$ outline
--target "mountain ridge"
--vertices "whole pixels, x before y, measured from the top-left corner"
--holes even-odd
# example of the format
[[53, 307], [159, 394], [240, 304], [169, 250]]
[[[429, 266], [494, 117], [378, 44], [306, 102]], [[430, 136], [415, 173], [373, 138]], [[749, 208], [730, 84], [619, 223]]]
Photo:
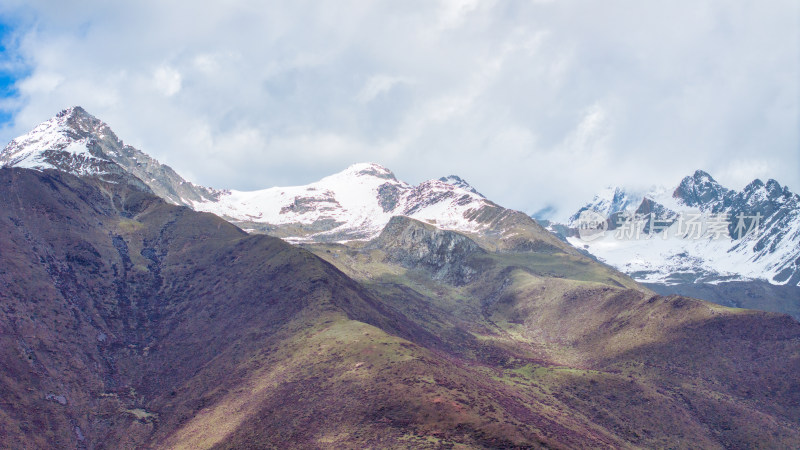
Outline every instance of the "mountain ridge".
[[[221, 190], [203, 187], [186, 181], [171, 169], [137, 149], [124, 144], [107, 125], [80, 107], [74, 107], [63, 111], [12, 142], [0, 154], [0, 166], [40, 169], [54, 168], [81, 176], [93, 176], [108, 179], [107, 172], [112, 170], [146, 186], [152, 191], [169, 202], [216, 214], [250, 232], [270, 234], [295, 243], [369, 240], [377, 236], [393, 216], [403, 215], [445, 229], [479, 235], [509, 235], [510, 247], [520, 248], [540, 245], [572, 251], [524, 214], [503, 208], [487, 199], [463, 179], [455, 175], [425, 181], [415, 186], [400, 180], [388, 169], [375, 163], [356, 163], [337, 173], [305, 186], [274, 187], [255, 191]], [[509, 231], [512, 227], [533, 243], [524, 244]], [[90, 160], [74, 159], [84, 153], [91, 154]]]
[[[476, 237], [502, 235], [508, 236], [508, 248], [557, 248], [561, 251], [571, 251], [535, 222], [526, 223], [522, 218], [506, 219], [501, 217], [519, 215], [490, 201], [460, 177], [452, 175], [413, 186], [398, 179], [390, 170], [375, 163], [360, 163], [305, 186], [276, 187], [253, 191], [218, 190], [191, 184], [169, 168], [142, 152], [123, 143], [106, 124], [79, 107], [71, 107], [8, 144], [0, 154], [0, 166], [59, 169], [81, 176], [96, 176], [107, 181], [128, 183], [153, 192], [172, 203], [214, 213], [251, 232], [271, 234], [292, 242], [338, 242], [375, 239], [393, 216], [407, 216], [446, 230], [462, 232]], [[792, 247], [800, 246], [800, 219], [796, 211], [800, 202], [797, 195], [774, 180], [755, 180], [739, 192], [722, 187], [708, 172], [698, 170], [683, 179], [674, 189], [654, 188], [644, 192], [631, 192], [623, 188], [608, 188], [571, 217], [568, 225], [574, 227], [582, 211], [592, 210], [608, 216], [608, 231], [614, 231], [625, 213], [658, 214], [671, 224], [678, 220], [678, 211], [686, 208], [709, 214], [727, 213], [733, 218], [740, 214], [761, 213], [766, 233], [757, 239], [752, 236], [723, 243], [683, 242], [661, 251], [661, 256], [642, 253], [655, 247], [642, 244], [627, 244], [641, 258], [626, 254], [620, 243], [615, 243], [614, 250], [605, 251], [609, 240], [586, 243], [572, 236], [566, 240], [577, 248], [585, 250], [645, 282], [666, 282], [677, 273], [682, 273], [680, 280], [690, 277], [708, 282], [731, 280], [763, 279], [773, 284], [800, 284], [800, 252], [792, 253]], [[729, 268], [714, 255], [729, 254], [735, 264]], [[646, 235], [650, 235], [650, 225], [645, 223], [641, 225]], [[631, 257], [645, 263], [630, 265]], [[520, 231], [530, 242], [513, 235]], [[737, 224], [731, 223], [728, 231], [732, 235]]]
[[[549, 228], [575, 246], [622, 271], [660, 294], [682, 294], [704, 299], [728, 306], [752, 308], [788, 313], [800, 319], [800, 196], [773, 179], [763, 181], [757, 178], [739, 191], [722, 186], [707, 172], [698, 170], [684, 178], [672, 189], [655, 187], [647, 191], [629, 191], [622, 187], [606, 189], [572, 216], [567, 224], [550, 224]], [[580, 216], [589, 210], [605, 218], [605, 233], [584, 239], [579, 236]], [[689, 225], [692, 221], [696, 224], [692, 230]]]
[[[769, 179], [766, 184], [757, 178], [740, 191], [731, 190], [721, 185], [706, 172], [699, 170], [692, 175], [683, 178], [670, 196], [667, 188], [654, 189], [644, 194], [628, 193], [622, 188], [614, 188], [614, 201], [608, 202], [607, 195], [598, 196], [572, 216], [568, 225], [576, 228], [581, 213], [588, 210], [595, 211], [607, 217], [608, 233], [602, 238], [588, 243], [573, 235], [567, 239], [574, 245], [584, 249], [628, 273], [633, 274], [641, 281], [669, 283], [669, 276], [677, 272], [696, 272], [696, 280], [707, 282], [735, 280], [761, 279], [777, 285], [800, 285], [800, 197], [775, 180]], [[724, 219], [726, 225], [718, 238], [687, 239], [674, 235], [683, 219], [692, 216], [705, 220], [702, 231], [709, 229], [711, 220]], [[645, 215], [640, 218], [632, 217], [642, 230], [642, 239], [636, 240], [615, 239], [612, 232], [626, 217], [635, 213]], [[651, 231], [648, 223], [650, 213], [655, 213], [655, 219], [665, 221], [661, 227]], [[629, 266], [630, 260], [642, 260], [641, 264]]]

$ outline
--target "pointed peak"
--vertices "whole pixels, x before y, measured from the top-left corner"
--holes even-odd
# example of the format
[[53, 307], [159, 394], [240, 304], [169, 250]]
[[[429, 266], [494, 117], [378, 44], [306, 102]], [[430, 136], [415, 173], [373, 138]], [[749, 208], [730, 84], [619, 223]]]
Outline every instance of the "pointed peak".
[[764, 182], [760, 179], [756, 178], [745, 187], [745, 191], [751, 191], [765, 186]]
[[390, 170], [379, 164], [370, 162], [364, 163], [357, 163], [350, 166], [337, 175], [360, 176], [369, 176], [386, 179], [396, 180], [395, 175]]
[[59, 125], [72, 127], [75, 128], [86, 128], [86, 124], [90, 124], [95, 128], [101, 125], [105, 125], [101, 120], [89, 113], [83, 108], [80, 106], [74, 106], [60, 111], [52, 118], [40, 125], [55, 123]]
[[692, 177], [693, 178], [698, 181], [705, 180], [712, 182], [716, 182], [712, 176], [709, 173], [699, 169], [694, 172], [694, 173]]
[[692, 176], [688, 176], [684, 178], [673, 192], [672, 197], [682, 202], [686, 206], [703, 208], [712, 208], [716, 203], [720, 202], [729, 191], [729, 190], [722, 186], [709, 174], [702, 170], [696, 170]]
[[108, 125], [88, 112], [80, 106], [74, 106], [61, 111], [52, 119], [46, 123], [55, 121], [57, 124], [82, 133], [95, 133], [106, 134], [111, 132]]
[[605, 199], [610, 201], [613, 199], [622, 197], [628, 194], [628, 190], [623, 187], [610, 185], [602, 189], [597, 192], [594, 196], [594, 200], [601, 200]]
[[97, 149], [92, 143], [105, 137], [116, 138], [107, 125], [88, 113], [81, 106], [74, 106], [61, 111], [47, 121], [41, 123], [29, 132], [12, 140], [0, 153], [0, 165], [39, 169], [54, 168], [78, 174], [89, 173], [86, 171], [96, 171], [96, 166], [110, 161], [107, 156]]
[[716, 186], [722, 188], [717, 181], [707, 172], [698, 168], [692, 175], [684, 177], [681, 181], [680, 185], [687, 188], [692, 187], [702, 187], [706, 189], [710, 186]]
[[111, 136], [116, 137], [106, 124], [79, 106], [74, 106], [60, 111], [56, 115], [34, 127], [31, 131], [13, 140], [9, 146], [14, 143], [29, 147], [37, 147], [41, 150], [46, 150], [70, 142], [92, 137]]
[[771, 191], [773, 190], [778, 191], [782, 190], [783, 188], [777, 180], [773, 179], [768, 179], [767, 183], [766, 184], [767, 189]]
[[65, 109], [56, 114], [56, 117], [70, 117], [75, 115], [80, 116], [88, 116], [93, 117], [85, 109], [80, 106], [76, 105]]
[[466, 181], [456, 175], [449, 175], [445, 177], [441, 177], [439, 180], [450, 184], [457, 184], [462, 183], [466, 184]]
[[448, 176], [439, 178], [438, 181], [460, 188], [468, 191], [483, 197], [485, 197], [477, 191], [474, 187], [470, 185], [467, 181], [456, 175], [450, 175]]

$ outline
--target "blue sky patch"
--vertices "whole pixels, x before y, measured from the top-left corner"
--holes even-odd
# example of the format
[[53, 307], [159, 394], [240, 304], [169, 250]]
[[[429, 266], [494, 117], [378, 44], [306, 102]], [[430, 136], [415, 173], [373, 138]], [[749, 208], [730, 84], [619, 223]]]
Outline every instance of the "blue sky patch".
[[[16, 96], [18, 92], [14, 84], [25, 74], [22, 70], [19, 70], [14, 60], [13, 50], [9, 50], [9, 42], [12, 38], [14, 30], [9, 24], [0, 22], [0, 98], [4, 99]], [[0, 107], [0, 127], [7, 125], [11, 120], [13, 116], [13, 112]]]

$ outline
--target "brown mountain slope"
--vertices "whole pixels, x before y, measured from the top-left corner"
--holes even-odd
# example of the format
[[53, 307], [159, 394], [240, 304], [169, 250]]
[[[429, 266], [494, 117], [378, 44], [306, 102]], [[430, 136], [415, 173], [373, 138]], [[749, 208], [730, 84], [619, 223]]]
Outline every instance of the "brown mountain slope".
[[520, 397], [543, 395], [557, 414], [567, 414], [608, 432], [625, 445], [652, 447], [795, 447], [800, 439], [800, 386], [800, 325], [788, 316], [727, 308], [693, 299], [657, 296], [612, 269], [576, 255], [554, 252], [492, 252], [469, 243], [466, 237], [405, 218], [395, 218], [380, 237], [364, 246], [316, 245], [310, 248], [441, 339], [451, 352], [478, 365], [493, 367], [493, 376], [513, 386]]
[[341, 448], [544, 447], [567, 448], [704, 447], [796, 447], [800, 442], [797, 370], [800, 359], [800, 324], [785, 316], [730, 309], [680, 297], [658, 297], [614, 271], [581, 256], [553, 250], [498, 252], [480, 247], [464, 236], [405, 219], [395, 219], [380, 237], [365, 247], [316, 246], [311, 249], [349, 274], [352, 279], [311, 253], [267, 236], [249, 236], [217, 217], [170, 205], [153, 196], [130, 187], [80, 179], [59, 172], [1, 169], [0, 182], [0, 446], [12, 448]]
[[11, 448], [170, 448], [326, 446], [428, 447], [461, 444], [471, 447], [543, 446], [616, 446], [625, 442], [582, 417], [572, 417], [567, 406], [540, 393], [523, 391], [496, 378], [496, 368], [446, 352], [450, 345], [388, 306], [332, 266], [308, 252], [267, 236], [249, 236], [216, 217], [169, 205], [151, 195], [124, 186], [86, 181], [59, 172], [1, 169], [0, 182], [0, 445]]
[[106, 192], [67, 174], [3, 169], [0, 173], [3, 210], [0, 232], [2, 324], [2, 435], [4, 443], [31, 442], [37, 446], [112, 443], [125, 436], [130, 444], [162, 438], [251, 374], [237, 366], [265, 356], [315, 326], [366, 327], [359, 319], [422, 342], [433, 340], [401, 317], [359, 292], [359, 286], [313, 255], [267, 236], [249, 236], [214, 216], [164, 204], [154, 196], [108, 185]]

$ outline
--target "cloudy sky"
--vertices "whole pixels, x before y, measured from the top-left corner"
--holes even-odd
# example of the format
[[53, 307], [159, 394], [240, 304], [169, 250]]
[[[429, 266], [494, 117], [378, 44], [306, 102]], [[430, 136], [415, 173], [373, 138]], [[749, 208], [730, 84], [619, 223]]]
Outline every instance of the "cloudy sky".
[[701, 167], [725, 184], [739, 189], [755, 177], [774, 178], [800, 192], [800, 118], [800, 7], [796, 0], [550, 1], [423, 0], [367, 1], [137, 1], [133, 2], [5, 0], [0, 5], [0, 137], [4, 143], [69, 106], [80, 105], [110, 125], [122, 139], [170, 165], [193, 182], [222, 188], [249, 189], [308, 183], [356, 162], [373, 161], [389, 167], [402, 179], [414, 183], [452, 173], [461, 175], [487, 196], [505, 206], [532, 213], [550, 207], [563, 217], [607, 184], [676, 184], [681, 177]]

